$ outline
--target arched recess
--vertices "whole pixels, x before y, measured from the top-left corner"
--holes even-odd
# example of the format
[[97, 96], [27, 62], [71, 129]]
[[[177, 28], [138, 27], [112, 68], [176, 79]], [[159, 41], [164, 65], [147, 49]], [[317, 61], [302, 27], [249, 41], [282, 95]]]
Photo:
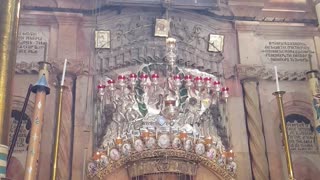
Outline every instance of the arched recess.
[[[282, 139], [280, 127], [280, 116], [277, 101], [274, 97], [270, 102], [266, 102], [262, 104], [263, 119], [265, 126], [264, 128], [267, 147], [268, 158], [269, 162], [269, 167], [271, 174], [271, 179], [275, 178], [284, 179], [287, 171], [286, 167], [284, 151], [282, 144]], [[285, 116], [296, 114], [300, 115], [310, 120], [313, 127], [314, 127], [313, 116], [311, 101], [309, 101], [310, 97], [307, 96], [307, 94], [296, 92], [286, 92], [283, 97], [283, 101]], [[292, 153], [293, 162], [296, 157], [294, 153]]]
[[[95, 78], [95, 82], [104, 81], [108, 78], [116, 79], [118, 75], [128, 72], [137, 72], [143, 63], [144, 65], [157, 64], [163, 64], [166, 53], [165, 37], [154, 37], [154, 31], [156, 18], [165, 18], [162, 9], [126, 8], [119, 10], [109, 10], [102, 13], [97, 17], [96, 30], [101, 30], [110, 31], [110, 49], [95, 49], [95, 65], [96, 69], [99, 73]], [[221, 22], [205, 16], [188, 11], [169, 11], [168, 19], [170, 20], [170, 31], [169, 36], [177, 39], [177, 64], [181, 67], [186, 67], [200, 73], [205, 72], [222, 78], [223, 72], [223, 62], [225, 55], [221, 52], [217, 53], [209, 52], [208, 49], [209, 44], [208, 42], [210, 34], [221, 34], [225, 36], [225, 46], [233, 47], [235, 38], [229, 38], [235, 35], [231, 22]], [[209, 170], [211, 174], [219, 179], [234, 179], [235, 175], [228, 172], [225, 167], [220, 167], [217, 162], [195, 154], [187, 152], [168, 149], [158, 149], [154, 150], [147, 150], [140, 153], [134, 153], [129, 156], [113, 162], [105, 168], [98, 170], [98, 174], [94, 178], [102, 178], [111, 173], [118, 173], [119, 169], [125, 167], [130, 169], [130, 164], [146, 160], [150, 162], [154, 159], [158, 159], [165, 156], [171, 159], [177, 159], [177, 162], [191, 162], [200, 167], [199, 170]], [[96, 112], [95, 121], [95, 147], [101, 146], [101, 140], [109, 121], [104, 119]], [[106, 117], [110, 117], [112, 113], [104, 112]], [[106, 179], [115, 179], [114, 175]], [[224, 123], [222, 127], [228, 127]], [[218, 133], [221, 138], [223, 136]]]
[[[22, 124], [20, 129], [18, 138], [15, 146], [15, 150], [12, 157], [9, 165], [7, 169], [7, 175], [9, 178], [16, 179], [22, 179], [24, 175], [25, 167], [24, 169], [25, 160], [27, 153], [27, 149], [29, 138], [29, 131], [31, 128], [31, 120], [33, 112], [33, 108], [34, 104], [33, 102], [29, 101], [26, 107], [26, 111], [23, 115], [22, 120]], [[12, 142], [12, 138], [19, 119], [22, 114], [21, 113], [25, 99], [24, 97], [17, 96], [13, 96], [13, 97], [10, 126], [9, 136], [9, 140], [10, 146]]]
[[[95, 83], [100, 80], [105, 81], [105, 77], [116, 79], [118, 75], [127, 72], [137, 72], [141, 64], [163, 63], [166, 52], [165, 37], [154, 37], [155, 20], [158, 18], [166, 18], [161, 8], [148, 8], [148, 9], [136, 7], [124, 8], [120, 10], [110, 10], [100, 13], [97, 18], [96, 30], [106, 30], [110, 31], [110, 49], [95, 49], [95, 67], [98, 73], [95, 77]], [[223, 74], [223, 64], [227, 59], [229, 61], [237, 59], [231, 59], [229, 55], [237, 52], [227, 53], [216, 53], [208, 51], [209, 41], [209, 34], [219, 34], [224, 35], [224, 49], [228, 48], [233, 49], [235, 44], [233, 36], [236, 35], [230, 22], [222, 22], [203, 15], [198, 14], [191, 11], [173, 10], [168, 12], [168, 18], [170, 21], [170, 31], [169, 36], [173, 37], [177, 39], [177, 64], [181, 67], [188, 67], [195, 71], [206, 72], [221, 77]], [[96, 138], [94, 141], [95, 146], [99, 146], [106, 124], [103, 120], [96, 116], [95, 132]]]

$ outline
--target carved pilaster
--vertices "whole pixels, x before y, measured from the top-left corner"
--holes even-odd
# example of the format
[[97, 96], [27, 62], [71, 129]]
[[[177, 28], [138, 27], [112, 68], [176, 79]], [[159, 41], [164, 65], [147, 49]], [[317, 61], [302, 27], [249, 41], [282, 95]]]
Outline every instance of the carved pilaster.
[[[62, 106], [63, 108], [62, 113], [62, 117], [60, 133], [60, 137], [58, 155], [58, 179], [70, 179], [71, 177], [72, 163], [73, 129], [73, 113], [74, 99], [73, 101], [74, 95], [73, 88], [75, 79], [76, 77], [69, 74], [66, 74], [64, 86], [65, 85], [66, 87], [63, 92]], [[58, 80], [61, 76], [59, 73], [58, 78]]]
[[266, 150], [263, 126], [260, 109], [260, 102], [258, 92], [258, 82], [245, 80], [243, 82], [243, 86], [245, 97], [244, 96], [245, 108], [247, 117], [246, 118], [249, 136], [249, 142], [251, 161], [252, 168], [253, 174], [254, 179], [265, 180], [269, 180], [269, 171], [268, 162], [266, 154]]

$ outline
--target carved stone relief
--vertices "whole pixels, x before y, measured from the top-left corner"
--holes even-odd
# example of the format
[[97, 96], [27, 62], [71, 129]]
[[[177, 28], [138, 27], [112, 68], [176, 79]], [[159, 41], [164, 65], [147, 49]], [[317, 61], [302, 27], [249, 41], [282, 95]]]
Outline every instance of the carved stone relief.
[[[241, 79], [248, 79], [253, 78], [257, 79], [270, 80], [274, 80], [275, 78], [275, 76], [274, 69], [259, 65], [246, 65], [238, 64], [236, 67], [237, 76]], [[299, 71], [295, 72], [289, 71], [278, 71], [278, 75], [280, 80], [299, 80], [297, 81], [305, 80], [306, 78], [306, 72], [308, 71]]]
[[[120, 17], [116, 22], [103, 24], [99, 29], [111, 30], [111, 49], [107, 50], [97, 50], [96, 69], [98, 71], [102, 71], [103, 74], [116, 69], [144, 63], [159, 62], [163, 61], [165, 56], [165, 38], [153, 37], [156, 15], [148, 16], [146, 13], [144, 16], [138, 15], [127, 17]], [[170, 31], [169, 36], [173, 37], [177, 39], [177, 54], [178, 64], [183, 66], [192, 67], [210, 73], [218, 74], [217, 69], [218, 64], [224, 59], [221, 53], [216, 53], [208, 52], [208, 37], [210, 33], [215, 33], [219, 28], [210, 27], [210, 22], [208, 25], [195, 22], [194, 20], [187, 19], [175, 14], [176, 15], [170, 16]]]

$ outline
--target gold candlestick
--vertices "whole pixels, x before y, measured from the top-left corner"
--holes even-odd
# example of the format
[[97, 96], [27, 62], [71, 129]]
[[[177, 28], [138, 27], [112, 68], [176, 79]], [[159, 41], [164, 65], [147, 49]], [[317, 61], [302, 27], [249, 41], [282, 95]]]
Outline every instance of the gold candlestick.
[[59, 146], [60, 134], [60, 130], [62, 115], [62, 102], [64, 86], [60, 86], [58, 106], [57, 118], [57, 122], [55, 134], [54, 149], [53, 160], [53, 164], [51, 172], [52, 172], [51, 179], [52, 180], [56, 180], [57, 170], [58, 154]]
[[11, 115], [12, 90], [13, 80], [15, 70], [16, 56], [16, 50], [18, 29], [20, 6], [20, 0], [2, 0], [0, 7], [0, 71], [0, 133], [0, 179], [6, 177], [6, 172], [8, 149], [8, 137], [10, 128], [9, 124]]
[[288, 172], [289, 180], [295, 180], [294, 177], [292, 162], [290, 149], [288, 139], [288, 135], [286, 125], [284, 110], [283, 105], [283, 96], [285, 93], [285, 91], [277, 91], [273, 93], [274, 97], [275, 95], [277, 99], [277, 104], [278, 104], [281, 121], [281, 128], [283, 135], [283, 143], [284, 141], [286, 159], [287, 167]]

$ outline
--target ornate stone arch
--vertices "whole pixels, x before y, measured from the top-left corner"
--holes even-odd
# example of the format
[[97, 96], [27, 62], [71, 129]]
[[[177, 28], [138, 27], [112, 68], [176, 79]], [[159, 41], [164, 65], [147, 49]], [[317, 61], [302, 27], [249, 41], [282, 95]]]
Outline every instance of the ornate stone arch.
[[[262, 106], [263, 118], [268, 127], [265, 127], [267, 149], [269, 164], [273, 165], [269, 167], [271, 172], [276, 173], [273, 175], [279, 178], [285, 178], [282, 173], [286, 171], [284, 168], [285, 164], [284, 150], [282, 147], [282, 139], [280, 129], [280, 116], [277, 103], [277, 101], [274, 97], [270, 102], [267, 102]], [[303, 93], [297, 92], [288, 92], [283, 96], [284, 110], [286, 116], [292, 114], [299, 114], [311, 120], [311, 122], [314, 126], [313, 117], [312, 106], [309, 101], [310, 97]]]
[[[138, 8], [134, 10], [133, 9], [122, 9], [121, 12], [108, 11], [98, 16], [97, 30], [107, 30], [111, 32], [111, 45], [110, 49], [96, 49], [95, 56], [95, 67], [99, 75], [95, 77], [96, 82], [100, 80], [105, 81], [106, 77], [114, 79], [119, 75], [125, 72], [137, 72], [141, 64], [148, 65], [152, 63], [157, 64], [163, 64], [166, 51], [165, 38], [154, 37], [153, 32], [155, 19], [163, 17], [159, 9], [147, 9]], [[208, 38], [210, 33], [225, 34], [232, 32], [232, 27], [231, 23], [223, 23], [212, 19], [203, 15], [185, 11], [173, 11], [169, 13], [171, 32], [170, 36], [177, 38], [177, 62], [180, 66], [189, 68], [200, 73], [204, 72], [220, 76], [223, 74], [222, 67], [223, 56], [222, 52], [214, 53], [208, 51]], [[203, 155], [202, 156], [186, 151], [169, 149], [165, 149], [145, 150], [139, 153], [136, 152], [119, 160], [111, 162], [104, 168], [97, 170], [97, 174], [91, 173], [91, 178], [102, 178], [118, 169], [125, 167], [130, 172], [135, 166], [129, 167], [133, 163], [138, 163], [145, 160], [147, 164], [153, 163], [159, 159], [163, 159], [164, 156], [169, 157], [174, 160], [174, 163], [180, 164], [191, 162], [190, 168], [201, 166], [207, 168], [220, 179], [234, 179], [236, 174], [228, 172], [224, 166], [218, 165], [217, 161], [210, 160]], [[103, 128], [107, 122], [104, 122], [96, 112], [96, 136], [101, 136], [103, 132], [98, 128]], [[167, 172], [175, 172], [179, 169], [167, 170]], [[142, 9], [145, 13], [139, 13]], [[151, 170], [151, 174], [157, 172]], [[188, 174], [187, 170], [182, 172]], [[143, 175], [143, 173], [132, 176]]]

